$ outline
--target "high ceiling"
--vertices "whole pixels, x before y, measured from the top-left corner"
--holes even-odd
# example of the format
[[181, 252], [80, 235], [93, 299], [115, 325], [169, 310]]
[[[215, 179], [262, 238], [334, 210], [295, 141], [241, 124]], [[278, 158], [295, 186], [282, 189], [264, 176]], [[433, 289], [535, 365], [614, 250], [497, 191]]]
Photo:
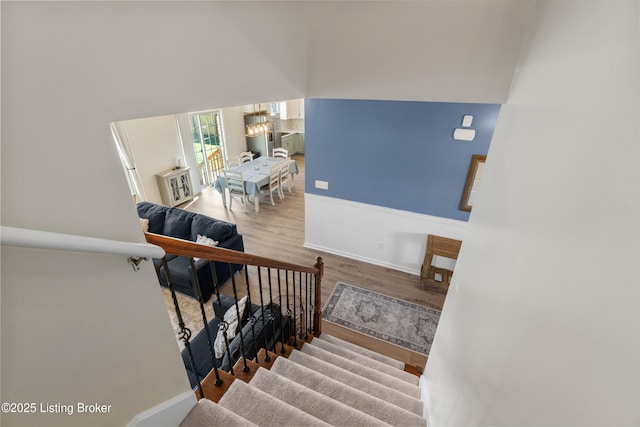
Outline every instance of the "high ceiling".
[[315, 97], [398, 99], [438, 101], [502, 103], [506, 101], [524, 37], [534, 11], [535, 1], [469, 1], [367, 2], [309, 3], [307, 7], [308, 30], [307, 53], [308, 57], [307, 80], [308, 96]]

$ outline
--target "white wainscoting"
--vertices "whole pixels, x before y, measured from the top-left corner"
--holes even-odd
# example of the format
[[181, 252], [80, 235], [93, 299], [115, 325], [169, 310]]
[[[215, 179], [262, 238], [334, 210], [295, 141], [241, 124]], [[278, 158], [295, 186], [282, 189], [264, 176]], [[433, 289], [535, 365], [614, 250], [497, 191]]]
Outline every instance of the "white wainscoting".
[[[419, 275], [426, 248], [427, 235], [431, 234], [461, 240], [463, 240], [467, 222], [455, 220], [349, 201], [306, 193], [305, 198], [305, 247], [315, 249], [406, 272], [412, 274]], [[443, 267], [452, 267], [451, 260], [441, 259], [435, 260], [434, 264]]]

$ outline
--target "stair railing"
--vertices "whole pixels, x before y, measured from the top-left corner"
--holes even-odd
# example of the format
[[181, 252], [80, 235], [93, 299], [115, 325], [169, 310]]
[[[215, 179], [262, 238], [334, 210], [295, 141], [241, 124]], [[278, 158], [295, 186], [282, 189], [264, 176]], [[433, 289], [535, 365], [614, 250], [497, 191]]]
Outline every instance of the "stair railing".
[[[318, 257], [313, 266], [305, 266], [227, 249], [198, 244], [194, 242], [145, 232], [146, 241], [163, 249], [167, 255], [189, 257], [193, 290], [199, 305], [202, 324], [200, 332], [206, 336], [207, 351], [213, 370], [204, 377], [198, 374], [198, 360], [203, 360], [194, 351], [192, 344], [193, 332], [185, 324], [177, 295], [171, 280], [171, 274], [165, 255], [162, 269], [167, 286], [170, 292], [180, 330], [178, 336], [184, 345], [189, 365], [196, 378], [198, 394], [202, 399], [206, 392], [203, 383], [206, 377], [215, 386], [222, 388], [225, 384], [221, 369], [234, 375], [234, 364], [241, 363], [241, 372], [249, 372], [248, 360], [258, 356], [259, 350], [265, 348], [263, 361], [270, 361], [269, 352], [284, 353], [286, 344], [298, 345], [298, 338], [305, 340], [311, 335], [319, 336], [321, 332], [321, 282], [324, 268], [322, 258]], [[221, 319], [218, 332], [223, 334], [226, 353], [225, 359], [221, 362], [215, 356], [215, 335], [211, 331], [205, 308], [207, 304], [219, 304], [221, 291], [227, 296], [233, 298], [237, 319], [244, 319], [237, 302], [241, 299], [238, 281], [244, 281], [248, 308], [253, 303], [261, 308], [255, 313], [250, 313], [247, 318], [251, 347], [245, 347], [245, 327], [241, 322], [238, 328], [239, 356], [236, 362], [227, 334], [230, 325]], [[205, 301], [201, 292], [194, 257], [208, 260], [211, 264], [212, 279], [214, 284], [214, 295], [210, 301]], [[214, 263], [228, 265], [231, 275], [227, 282], [219, 284]], [[263, 338], [259, 343], [255, 331], [257, 326], [261, 326]], [[227, 358], [229, 366], [220, 366]], [[243, 267], [238, 273], [238, 265]]]

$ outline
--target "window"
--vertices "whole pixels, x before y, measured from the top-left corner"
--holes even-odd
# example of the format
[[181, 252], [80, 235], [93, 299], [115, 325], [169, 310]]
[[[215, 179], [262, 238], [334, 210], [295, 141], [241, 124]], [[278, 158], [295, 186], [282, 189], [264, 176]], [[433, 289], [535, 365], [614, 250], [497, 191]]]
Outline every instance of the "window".
[[189, 115], [194, 150], [199, 168], [200, 183], [203, 185], [211, 185], [222, 171], [223, 166], [221, 120], [220, 113], [216, 111], [210, 111], [208, 112], [194, 113]]

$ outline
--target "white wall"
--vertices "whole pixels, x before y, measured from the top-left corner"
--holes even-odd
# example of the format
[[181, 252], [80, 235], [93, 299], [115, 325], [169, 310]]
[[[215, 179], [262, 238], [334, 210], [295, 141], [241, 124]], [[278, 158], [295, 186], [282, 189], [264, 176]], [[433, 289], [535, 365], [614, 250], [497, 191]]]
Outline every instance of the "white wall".
[[[431, 234], [463, 241], [467, 222], [431, 216], [311, 194], [305, 194], [305, 247], [311, 248], [414, 274], [419, 276], [426, 251], [427, 235]], [[452, 270], [456, 263], [447, 258], [435, 257], [432, 264]]]
[[[177, 158], [181, 158], [182, 165], [186, 164], [183, 154], [175, 115], [167, 115], [149, 118], [123, 121], [123, 126], [129, 141], [136, 169], [140, 177], [147, 196], [148, 201], [162, 204], [162, 199], [156, 179], [156, 174], [175, 167], [177, 162]], [[193, 181], [195, 192], [199, 192], [199, 181]]]
[[237, 159], [240, 153], [247, 150], [246, 138], [244, 134], [244, 117], [243, 106], [236, 107], [222, 108], [221, 111], [222, 123], [225, 146], [226, 159]]
[[[132, 241], [143, 239], [108, 126], [110, 122], [304, 96], [467, 102], [499, 102], [505, 99], [517, 48], [532, 2], [471, 1], [459, 2], [353, 3], [243, 2], [2, 2], [2, 149], [1, 168], [2, 224]], [[638, 138], [625, 133], [637, 117], [637, 53], [628, 45], [637, 41], [638, 2], [573, 2], [557, 1], [541, 18], [497, 131], [485, 176], [487, 195], [476, 203], [457, 272], [458, 293], [448, 299], [429, 364], [433, 415], [438, 424], [580, 424], [637, 424], [638, 414], [629, 401], [638, 395], [638, 323], [634, 312], [639, 290], [634, 286], [638, 212], [636, 163]], [[13, 425], [123, 425], [135, 414], [188, 389], [153, 271], [146, 263], [139, 274], [118, 257], [83, 256], [2, 247], [2, 400], [72, 402], [79, 398], [113, 404], [113, 412], [105, 418], [29, 418], [3, 414], [2, 422]], [[216, 55], [201, 55], [199, 40], [216, 41]], [[469, 13], [454, 9], [483, 4]]]
[[640, 201], [639, 195], [640, 169], [636, 166], [640, 151], [638, 123], [640, 96], [639, 1], [546, 1], [541, 3], [535, 24], [522, 55], [509, 100], [502, 110], [491, 146], [479, 196], [475, 205], [426, 369], [431, 425], [637, 425], [640, 419], [640, 340], [638, 269]]
[[309, 20], [308, 85], [307, 97], [326, 98], [410, 100], [452, 102], [504, 103], [507, 97], [523, 34], [527, 26], [533, 1], [502, 1], [451, 0], [445, 1], [377, 2], [309, 2], [307, 15]]
[[[1, 212], [3, 225], [139, 242], [144, 240], [109, 129], [111, 122], [247, 103], [256, 100], [302, 97], [306, 83], [305, 37], [300, 37], [302, 7], [296, 4], [225, 3], [221, 2], [2, 2], [2, 105]], [[2, 398], [8, 401], [67, 403], [94, 401], [112, 405], [111, 414], [91, 417], [2, 414], [2, 425], [125, 425], [135, 414], [190, 389], [153, 269], [147, 264], [136, 274], [123, 257], [92, 256], [2, 247], [2, 331]], [[217, 54], [202, 55], [200, 40], [212, 41]], [[256, 63], [260, 64], [260, 75], [256, 75]]]

